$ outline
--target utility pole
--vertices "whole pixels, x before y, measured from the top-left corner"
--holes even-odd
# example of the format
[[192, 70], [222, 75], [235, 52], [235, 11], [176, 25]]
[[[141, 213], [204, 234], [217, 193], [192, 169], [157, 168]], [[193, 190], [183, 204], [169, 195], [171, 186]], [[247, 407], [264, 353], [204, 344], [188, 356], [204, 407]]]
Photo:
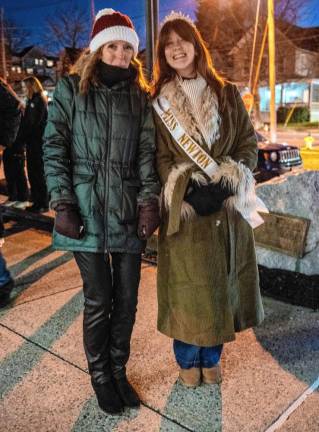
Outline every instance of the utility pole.
[[0, 35], [1, 39], [1, 54], [2, 64], [3, 78], [6, 82], [7, 78], [6, 57], [5, 37], [4, 30], [4, 10], [2, 7], [0, 10], [0, 19], [1, 31]]
[[95, 7], [94, 0], [91, 0], [90, 11], [91, 9], [91, 16], [92, 28], [93, 28], [95, 16]]
[[276, 83], [275, 60], [275, 31], [274, 8], [274, 0], [268, 0], [268, 37], [269, 59], [269, 76], [270, 98], [270, 142], [275, 143], [277, 138], [276, 125], [277, 121], [276, 116], [276, 105], [275, 101], [276, 93]]
[[145, 3], [146, 28], [146, 67], [148, 74], [149, 79], [152, 73], [153, 64], [155, 55], [155, 48], [158, 34], [158, 30], [159, 24], [158, 25], [159, 15], [159, 4], [158, 0], [146, 0]]
[[159, 0], [153, 0], [153, 14], [154, 30], [154, 34], [153, 38], [154, 42], [154, 54], [153, 58], [155, 58], [155, 51], [158, 38], [159, 28]]

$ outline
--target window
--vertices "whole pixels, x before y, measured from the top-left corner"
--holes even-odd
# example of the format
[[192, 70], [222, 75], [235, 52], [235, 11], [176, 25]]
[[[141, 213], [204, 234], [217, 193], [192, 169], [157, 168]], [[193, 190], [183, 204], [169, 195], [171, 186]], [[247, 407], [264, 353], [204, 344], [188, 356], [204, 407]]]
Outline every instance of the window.
[[315, 103], [319, 103], [319, 83], [313, 83], [312, 86], [312, 102]]
[[47, 60], [47, 66], [49, 67], [53, 67], [54, 66], [54, 62], [51, 60]]
[[39, 59], [36, 58], [34, 62], [35, 62], [35, 65], [38, 65], [39, 63]]
[[297, 52], [295, 63], [295, 72], [300, 75], [302, 76], [306, 76], [309, 74], [310, 70], [311, 61], [311, 57], [304, 53]]
[[33, 68], [27, 68], [26, 71], [28, 74], [33, 74]]
[[293, 82], [291, 83], [287, 83], [284, 85], [285, 91], [283, 97], [283, 103], [286, 104], [293, 104], [297, 102], [299, 103], [304, 102], [304, 101], [306, 97], [305, 92], [307, 92], [308, 88], [309, 85], [307, 83], [297, 82]]

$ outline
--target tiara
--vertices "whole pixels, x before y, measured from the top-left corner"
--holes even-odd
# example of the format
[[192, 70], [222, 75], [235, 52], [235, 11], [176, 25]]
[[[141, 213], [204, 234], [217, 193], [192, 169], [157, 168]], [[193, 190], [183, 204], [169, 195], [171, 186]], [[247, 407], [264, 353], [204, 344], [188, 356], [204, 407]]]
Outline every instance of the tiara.
[[191, 19], [189, 15], [187, 15], [183, 14], [180, 10], [179, 12], [171, 11], [164, 19], [161, 24], [161, 27], [165, 24], [170, 21], [179, 20], [183, 20], [187, 22], [189, 24], [194, 27], [195, 24], [194, 23], [192, 19]]

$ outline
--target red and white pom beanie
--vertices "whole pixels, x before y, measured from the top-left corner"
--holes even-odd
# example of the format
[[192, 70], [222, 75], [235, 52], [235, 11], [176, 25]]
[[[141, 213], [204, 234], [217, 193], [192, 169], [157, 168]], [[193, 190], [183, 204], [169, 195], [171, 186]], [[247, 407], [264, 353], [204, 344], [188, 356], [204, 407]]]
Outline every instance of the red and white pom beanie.
[[137, 55], [138, 51], [139, 39], [133, 25], [132, 21], [128, 16], [121, 13], [110, 8], [106, 8], [99, 11], [96, 16], [91, 35], [91, 41], [89, 46], [90, 52], [94, 52], [103, 45], [109, 42], [118, 40], [127, 42], [132, 45], [134, 51], [134, 55]]

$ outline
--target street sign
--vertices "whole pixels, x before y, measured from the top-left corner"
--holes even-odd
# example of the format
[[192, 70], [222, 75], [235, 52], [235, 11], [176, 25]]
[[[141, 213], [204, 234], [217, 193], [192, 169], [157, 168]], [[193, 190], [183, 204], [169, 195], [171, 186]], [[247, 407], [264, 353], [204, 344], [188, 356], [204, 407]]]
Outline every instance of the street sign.
[[247, 111], [250, 113], [252, 109], [253, 105], [254, 99], [253, 95], [251, 93], [247, 92], [242, 95], [242, 98]]

